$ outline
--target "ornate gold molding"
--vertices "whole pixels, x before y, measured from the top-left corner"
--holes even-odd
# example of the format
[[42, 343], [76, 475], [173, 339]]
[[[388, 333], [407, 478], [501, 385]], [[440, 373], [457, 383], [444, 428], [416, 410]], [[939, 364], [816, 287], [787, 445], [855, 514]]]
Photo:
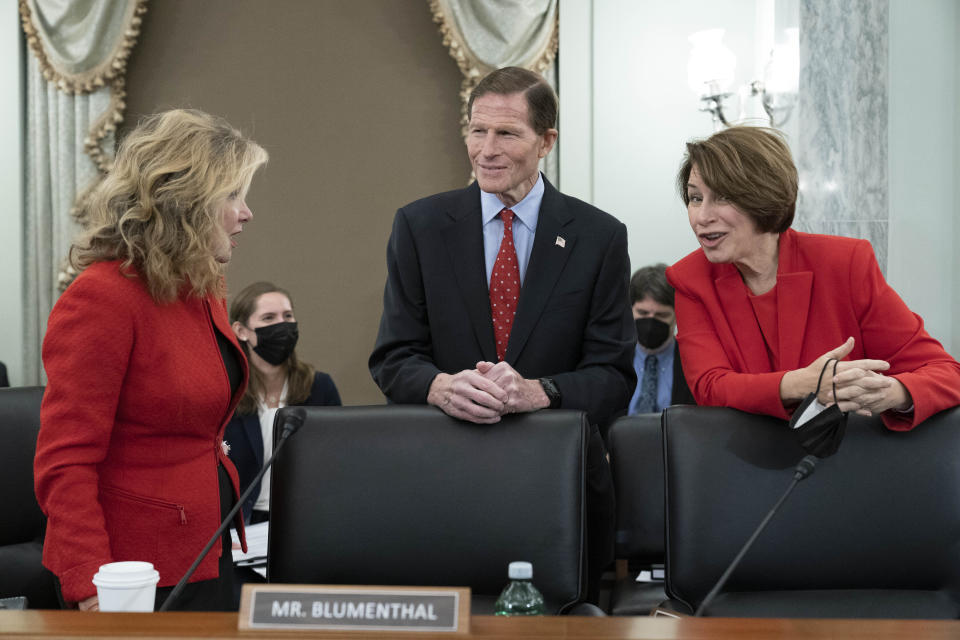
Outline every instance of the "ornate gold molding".
[[[126, 26], [122, 36], [108, 56], [91, 69], [78, 73], [71, 73], [54, 65], [34, 20], [29, 0], [18, 0], [19, 11], [27, 45], [36, 57], [43, 79], [58, 90], [69, 95], [88, 94], [109, 86], [110, 99], [108, 107], [91, 125], [83, 141], [84, 151], [92, 160], [98, 171], [98, 176], [75, 196], [70, 215], [83, 227], [86, 223], [80, 205], [81, 201], [109, 170], [113, 161], [113, 150], [107, 151], [103, 148], [103, 140], [123, 122], [126, 105], [125, 76], [128, 59], [140, 33], [143, 15], [147, 10], [147, 0], [138, 0], [130, 5], [124, 19]], [[62, 293], [77, 275], [65, 257], [61, 262], [57, 274], [57, 289]]]
[[88, 72], [74, 75], [58, 69], [50, 62], [50, 58], [33, 20], [33, 15], [28, 0], [18, 0], [21, 21], [27, 44], [37, 59], [44, 79], [61, 91], [70, 95], [91, 93], [105, 86], [110, 86], [110, 108], [95, 121], [84, 140], [85, 151], [91, 158], [101, 173], [108, 171], [112, 161], [112, 155], [105, 152], [100, 143], [110, 133], [115, 132], [117, 127], [124, 120], [125, 102], [125, 75], [128, 58], [139, 35], [143, 16], [147, 9], [147, 0], [138, 0], [133, 4], [128, 26], [112, 53], [104, 62]]

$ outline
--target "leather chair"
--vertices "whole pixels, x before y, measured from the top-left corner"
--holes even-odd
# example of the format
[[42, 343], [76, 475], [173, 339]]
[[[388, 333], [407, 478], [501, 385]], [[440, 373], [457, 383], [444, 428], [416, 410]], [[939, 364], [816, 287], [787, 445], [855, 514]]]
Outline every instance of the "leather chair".
[[[960, 408], [938, 414], [908, 433], [887, 431], [878, 417], [867, 418], [850, 413], [844, 441], [836, 455], [820, 461], [814, 473], [799, 484], [768, 525], [705, 614], [736, 617], [958, 618], [960, 607]], [[804, 454], [784, 421], [723, 408], [671, 407], [664, 413], [667, 553], [667, 593], [691, 609], [696, 609], [762, 519], [790, 484], [794, 467]]]
[[0, 519], [0, 598], [27, 596], [30, 608], [59, 608], [52, 574], [42, 566], [42, 542], [45, 519], [37, 503], [33, 486], [33, 460], [40, 423], [40, 406], [44, 387], [15, 387], [0, 389], [0, 484], [3, 490], [3, 515]]
[[583, 412], [549, 411], [510, 416], [493, 425], [476, 425], [456, 420], [430, 406], [389, 405], [365, 407], [306, 407], [306, 421], [279, 453], [272, 475], [268, 574], [269, 582], [292, 583], [444, 586], [470, 586], [474, 613], [492, 613], [494, 601], [508, 581], [507, 568], [511, 560], [528, 560], [534, 565], [533, 581], [543, 594], [549, 612], [564, 612], [583, 599], [585, 584], [584, 493], [588, 425]]
[[663, 578], [645, 582], [636, 582], [639, 571], [662, 573], [665, 553], [664, 532], [664, 504], [663, 453], [660, 412], [621, 417], [614, 422], [608, 433], [610, 459], [617, 501], [616, 538], [617, 577], [611, 593], [610, 613], [614, 615], [647, 615], [667, 598]]

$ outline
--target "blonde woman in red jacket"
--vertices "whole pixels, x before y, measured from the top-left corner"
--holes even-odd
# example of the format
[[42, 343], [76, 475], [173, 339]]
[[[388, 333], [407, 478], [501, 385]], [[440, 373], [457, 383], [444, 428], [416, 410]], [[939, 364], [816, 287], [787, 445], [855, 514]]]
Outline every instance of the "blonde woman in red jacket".
[[881, 415], [888, 429], [909, 430], [936, 412], [960, 404], [960, 365], [924, 330], [922, 318], [911, 311], [885, 280], [867, 240], [802, 233], [791, 229], [797, 195], [797, 172], [788, 147], [776, 131], [753, 127], [733, 127], [688, 145], [677, 186], [688, 211], [689, 221], [701, 247], [667, 270], [668, 281], [675, 287], [679, 345], [684, 372], [698, 404], [728, 407], [785, 418], [816, 388], [826, 362], [837, 359], [836, 398], [832, 395], [833, 367], [824, 375], [819, 398], [822, 405], [839, 404], [839, 410]]
[[[159, 605], [211, 536], [237, 493], [237, 474], [222, 445], [222, 432], [246, 386], [249, 367], [227, 320], [223, 274], [244, 224], [253, 217], [244, 200], [255, 170], [268, 159], [264, 150], [225, 122], [196, 110], [174, 110], [151, 116], [139, 124], [120, 145], [113, 168], [82, 205], [89, 224], [71, 249], [71, 262], [80, 274], [58, 300], [50, 315], [42, 352], [47, 378], [34, 468], [36, 494], [47, 519], [43, 563], [57, 576], [64, 601], [87, 611], [99, 608], [91, 579], [101, 564], [135, 559], [152, 562], [160, 575], [157, 601]], [[178, 608], [230, 609], [233, 605], [228, 534], [224, 543], [207, 554], [182, 595]]]

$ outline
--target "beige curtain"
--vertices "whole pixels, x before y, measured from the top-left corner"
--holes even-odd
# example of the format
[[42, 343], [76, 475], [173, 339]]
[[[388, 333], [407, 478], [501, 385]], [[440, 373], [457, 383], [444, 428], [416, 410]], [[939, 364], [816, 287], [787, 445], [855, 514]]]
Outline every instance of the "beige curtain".
[[83, 221], [75, 218], [74, 204], [78, 195], [109, 169], [113, 157], [116, 126], [122, 121], [124, 109], [124, 74], [128, 57], [137, 37], [147, 0], [18, 0], [22, 24], [31, 55], [27, 59], [26, 156], [24, 164], [26, 171], [24, 242], [25, 275], [23, 309], [24, 317], [24, 384], [38, 384], [44, 381], [40, 359], [40, 347], [46, 328], [46, 319], [57, 296], [73, 277], [65, 262], [69, 246]]
[[[460, 89], [462, 135], [466, 137], [468, 120], [466, 111], [470, 93], [484, 76], [491, 71], [506, 66], [519, 66], [542, 73], [556, 90], [556, 68], [554, 64], [558, 47], [558, 0], [450, 0], [429, 0], [434, 22], [438, 22], [443, 44], [457, 63], [464, 77]], [[541, 169], [554, 184], [558, 183], [558, 151], [554, 150], [542, 163]]]

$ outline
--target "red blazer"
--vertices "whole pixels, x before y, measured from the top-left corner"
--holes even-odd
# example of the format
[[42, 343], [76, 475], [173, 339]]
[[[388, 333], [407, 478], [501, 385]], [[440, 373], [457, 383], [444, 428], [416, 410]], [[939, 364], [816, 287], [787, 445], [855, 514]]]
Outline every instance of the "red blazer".
[[[60, 297], [50, 315], [42, 352], [48, 382], [41, 409], [41, 424], [34, 466], [36, 496], [48, 519], [43, 554], [44, 564], [59, 577], [65, 601], [79, 601], [97, 593], [91, 580], [101, 564], [125, 560], [151, 561], [160, 574], [159, 586], [175, 585], [220, 523], [217, 461], [225, 466], [237, 491], [237, 473], [222, 448], [222, 433], [248, 381], [248, 366], [229, 326], [224, 299], [184, 296], [169, 304], [156, 305], [141, 279], [122, 276], [118, 261], [97, 263], [84, 270]], [[214, 330], [226, 336], [235, 347], [242, 365], [243, 382], [233, 398]], [[219, 543], [202, 562], [191, 580], [196, 581], [218, 577]]]
[[852, 336], [856, 346], [847, 359], [883, 359], [892, 365], [886, 373], [900, 380], [913, 397], [913, 414], [884, 413], [883, 419], [888, 429], [907, 430], [941, 410], [960, 404], [960, 365], [924, 329], [921, 317], [911, 312], [894, 290], [885, 282], [868, 241], [841, 237], [809, 234], [788, 230], [780, 236], [777, 281], [777, 302], [779, 345], [773, 347], [783, 370], [774, 371], [745, 285], [733, 264], [711, 264], [699, 249], [666, 270], [669, 282], [675, 287], [679, 345], [685, 374], [698, 404], [731, 407], [750, 412], [789, 418], [779, 398], [779, 382], [786, 371], [803, 367]]

